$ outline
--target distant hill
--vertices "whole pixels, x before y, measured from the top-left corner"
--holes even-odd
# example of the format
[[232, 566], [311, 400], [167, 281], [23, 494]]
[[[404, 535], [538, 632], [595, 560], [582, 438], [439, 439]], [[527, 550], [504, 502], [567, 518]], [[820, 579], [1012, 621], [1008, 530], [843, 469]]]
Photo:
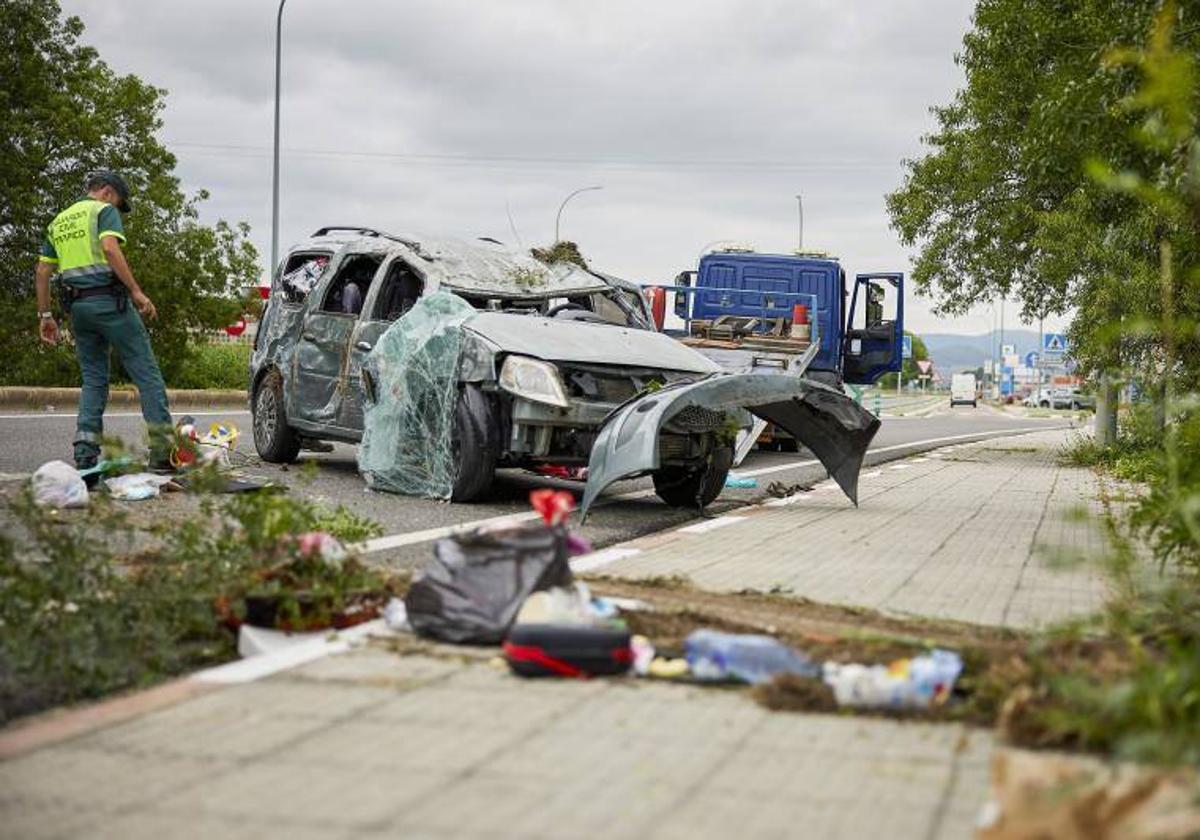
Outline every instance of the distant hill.
[[[974, 335], [934, 333], [920, 334], [936, 369], [944, 375], [963, 370], [972, 370], [983, 365], [984, 360], [999, 352], [1000, 332], [996, 330], [990, 333]], [[1039, 348], [1039, 335], [1037, 331], [1022, 329], [1005, 329], [1003, 343], [1015, 345], [1016, 352], [1021, 356]]]

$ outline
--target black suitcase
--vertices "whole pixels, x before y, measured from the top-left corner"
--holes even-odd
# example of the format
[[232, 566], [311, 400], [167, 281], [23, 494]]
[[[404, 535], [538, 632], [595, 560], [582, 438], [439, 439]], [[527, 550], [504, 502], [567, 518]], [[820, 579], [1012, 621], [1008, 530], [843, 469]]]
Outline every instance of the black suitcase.
[[517, 624], [512, 626], [503, 647], [506, 660], [513, 671], [520, 676], [558, 676], [582, 678], [594, 676], [623, 674], [629, 670], [632, 660], [629, 631], [578, 625]]

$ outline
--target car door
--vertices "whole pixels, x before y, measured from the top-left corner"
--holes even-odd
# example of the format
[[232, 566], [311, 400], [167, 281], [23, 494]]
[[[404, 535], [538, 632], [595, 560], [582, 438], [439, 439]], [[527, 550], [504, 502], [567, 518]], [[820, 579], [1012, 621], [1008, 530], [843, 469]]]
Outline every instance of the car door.
[[352, 254], [344, 256], [328, 280], [310, 294], [299, 339], [292, 360], [292, 387], [289, 394], [288, 415], [302, 427], [307, 424], [310, 430], [318, 432], [344, 433], [343, 406], [345, 399], [349, 343], [359, 317], [357, 312], [343, 310], [343, 299], [348, 283], [360, 284], [375, 274], [381, 260], [380, 254]]
[[349, 348], [346, 376], [346, 398], [343, 403], [343, 426], [359, 434], [363, 432], [364, 416], [363, 403], [362, 364], [378, 340], [393, 323], [411, 308], [423, 293], [425, 284], [424, 274], [398, 255], [384, 264], [365, 302], [362, 316], [355, 328]]
[[899, 273], [881, 273], [877, 274], [861, 274], [856, 276], [843, 344], [843, 377], [845, 382], [853, 384], [873, 384], [886, 372], [900, 371], [903, 360], [903, 275]]

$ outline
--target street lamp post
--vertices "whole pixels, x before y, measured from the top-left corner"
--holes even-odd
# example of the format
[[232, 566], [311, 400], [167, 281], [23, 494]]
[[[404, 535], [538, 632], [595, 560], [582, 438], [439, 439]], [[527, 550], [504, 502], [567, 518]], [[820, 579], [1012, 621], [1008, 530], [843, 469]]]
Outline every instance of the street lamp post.
[[281, 74], [281, 32], [282, 16], [286, 0], [280, 0], [277, 15], [275, 55], [274, 137], [273, 144], [272, 218], [271, 257], [270, 271], [273, 275], [278, 263], [279, 215], [280, 100]]
[[556, 216], [555, 231], [555, 243], [560, 242], [560, 224], [563, 211], [568, 202], [577, 195], [583, 192], [600, 190], [604, 188], [598, 184], [577, 189], [567, 195], [561, 203]]
[[798, 202], [798, 252], [803, 250], [804, 219], [802, 195], [797, 193], [796, 198]]

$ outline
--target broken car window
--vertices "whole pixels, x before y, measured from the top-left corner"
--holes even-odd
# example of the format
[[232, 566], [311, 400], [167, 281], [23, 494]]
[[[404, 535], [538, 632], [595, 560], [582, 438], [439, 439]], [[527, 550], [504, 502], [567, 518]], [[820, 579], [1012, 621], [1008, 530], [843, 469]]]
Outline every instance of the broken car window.
[[382, 257], [377, 255], [354, 255], [346, 258], [328, 288], [321, 310], [325, 312], [359, 315], [373, 279], [382, 261]]
[[402, 316], [414, 306], [424, 292], [424, 280], [414, 269], [401, 259], [396, 259], [390, 265], [375, 303], [373, 315], [374, 320], [393, 321]]
[[329, 263], [330, 258], [328, 254], [301, 253], [292, 255], [286, 263], [280, 279], [280, 287], [286, 302], [295, 304], [302, 303], [323, 274]]

